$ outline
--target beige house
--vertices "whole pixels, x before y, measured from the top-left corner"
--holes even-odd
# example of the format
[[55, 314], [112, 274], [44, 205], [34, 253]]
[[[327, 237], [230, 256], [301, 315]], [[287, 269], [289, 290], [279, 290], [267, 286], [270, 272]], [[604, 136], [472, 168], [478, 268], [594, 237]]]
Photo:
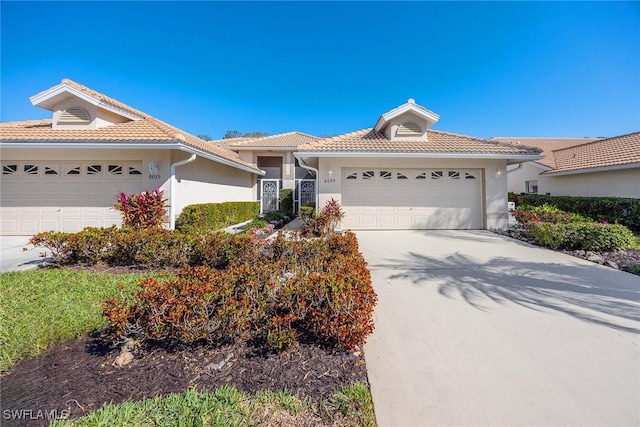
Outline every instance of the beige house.
[[117, 194], [122, 191], [130, 193], [161, 187], [170, 201], [169, 226], [173, 227], [175, 218], [185, 206], [195, 203], [254, 200], [257, 178], [264, 173], [252, 162], [242, 160], [237, 153], [213, 145], [118, 101], [65, 78], [61, 83], [31, 97], [32, 105], [51, 111], [52, 119], [0, 124], [0, 156], [3, 165], [0, 186], [0, 235], [27, 235], [46, 230], [76, 231], [88, 226], [107, 226], [120, 223], [119, 213], [111, 209]]
[[508, 190], [517, 193], [580, 196], [604, 196], [640, 198], [640, 132], [624, 135], [602, 139], [577, 138], [573, 139], [532, 138], [493, 138], [493, 140], [515, 144], [521, 143], [542, 148], [545, 158], [538, 161], [511, 167], [508, 171]]
[[258, 138], [239, 138], [227, 143], [229, 148], [239, 153], [240, 160], [254, 164], [266, 173], [258, 181], [256, 197], [261, 201], [261, 211], [266, 212], [279, 209], [278, 195], [281, 189], [289, 189], [294, 190], [294, 209], [297, 213], [298, 206], [315, 204], [315, 174], [301, 166], [294, 154], [299, 146], [316, 141], [319, 138], [300, 132], [289, 132], [276, 135]]
[[540, 150], [522, 145], [513, 145], [430, 129], [440, 117], [436, 114], [410, 100], [408, 102], [380, 116], [374, 127], [331, 138], [317, 140], [300, 146], [295, 154], [301, 165], [317, 171], [318, 179], [318, 203], [320, 207], [332, 198], [339, 201], [346, 213], [342, 227], [349, 229], [472, 229], [505, 228], [508, 223], [506, 168], [510, 165], [541, 159]]

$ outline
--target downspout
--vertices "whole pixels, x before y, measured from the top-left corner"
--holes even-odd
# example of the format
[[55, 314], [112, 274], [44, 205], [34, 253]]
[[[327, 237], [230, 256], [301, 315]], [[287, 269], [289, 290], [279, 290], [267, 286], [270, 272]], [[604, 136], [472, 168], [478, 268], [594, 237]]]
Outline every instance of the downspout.
[[294, 155], [298, 160], [299, 165], [305, 169], [309, 170], [314, 173], [315, 177], [316, 177], [315, 194], [315, 198], [316, 210], [319, 209], [319, 170], [310, 166], [306, 164], [302, 158], [298, 158], [294, 152]]
[[511, 173], [518, 170], [522, 168], [522, 163], [518, 163], [516, 168], [510, 169], [507, 168], [507, 174]]
[[192, 154], [190, 158], [173, 163], [170, 167], [170, 189], [169, 212], [169, 229], [174, 231], [175, 227], [175, 176], [176, 168], [179, 166], [190, 163], [196, 160], [197, 156], [196, 154]]

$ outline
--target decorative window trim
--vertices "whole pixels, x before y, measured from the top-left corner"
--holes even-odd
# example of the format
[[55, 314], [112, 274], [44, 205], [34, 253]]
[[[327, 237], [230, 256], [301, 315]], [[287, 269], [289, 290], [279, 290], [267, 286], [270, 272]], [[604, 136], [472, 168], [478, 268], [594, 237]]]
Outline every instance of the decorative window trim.
[[371, 170], [367, 170], [369, 171], [363, 171], [362, 174], [362, 179], [365, 180], [374, 179], [375, 177], [375, 171]]
[[122, 175], [123, 173], [123, 169], [124, 169], [122, 164], [109, 164], [107, 168], [107, 173], [110, 175]]
[[103, 169], [102, 164], [89, 164], [87, 165], [86, 166], [86, 174], [90, 176], [98, 176], [102, 175], [102, 171]]
[[48, 165], [44, 165], [44, 175], [52, 176], [53, 175], [59, 175], [60, 167], [61, 166], [57, 165], [47, 164]]
[[29, 175], [38, 175], [39, 169], [39, 165], [35, 164], [24, 164], [23, 166], [23, 170], [24, 174]]
[[380, 170], [379, 173], [379, 177], [383, 180], [391, 180], [392, 178], [392, 172], [390, 171], [384, 170]]
[[444, 172], [440, 170], [441, 171], [431, 171], [431, 173], [430, 175], [432, 180], [442, 179], [444, 176]]
[[358, 172], [352, 172], [344, 179], [349, 180], [357, 180], [358, 178]]
[[449, 179], [455, 180], [459, 180], [460, 178], [460, 172], [458, 171], [451, 170], [450, 172], [449, 170], [447, 175]]
[[404, 173], [403, 172], [399, 172], [397, 171], [395, 176], [396, 180], [408, 180], [408, 176]]
[[81, 175], [81, 171], [82, 167], [80, 164], [67, 164], [69, 165], [65, 165], [65, 175]]
[[427, 176], [427, 172], [422, 172], [418, 174], [417, 174], [414, 179], [419, 180], [426, 180]]
[[465, 172], [464, 177], [465, 180], [475, 180], [477, 179], [475, 175], [475, 174], [469, 172]]
[[128, 165], [128, 175], [142, 175], [141, 169], [140, 166], [136, 165]]

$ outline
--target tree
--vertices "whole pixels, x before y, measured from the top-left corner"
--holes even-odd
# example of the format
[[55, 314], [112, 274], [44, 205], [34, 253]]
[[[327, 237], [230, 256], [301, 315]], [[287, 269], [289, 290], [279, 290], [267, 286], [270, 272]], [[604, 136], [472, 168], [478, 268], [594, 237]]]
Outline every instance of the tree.
[[258, 132], [249, 132], [243, 133], [239, 131], [235, 130], [228, 130], [223, 137], [223, 139], [227, 139], [244, 137], [249, 138], [258, 138], [268, 136], [268, 133], [264, 132], [256, 131]]
[[212, 141], [213, 139], [207, 134], [198, 134], [197, 137], [205, 141]]

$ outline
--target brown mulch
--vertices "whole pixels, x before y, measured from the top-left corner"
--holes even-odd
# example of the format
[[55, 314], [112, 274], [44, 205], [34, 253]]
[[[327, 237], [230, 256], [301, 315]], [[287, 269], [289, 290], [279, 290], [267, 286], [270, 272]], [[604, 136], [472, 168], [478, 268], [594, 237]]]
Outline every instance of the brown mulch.
[[[212, 390], [223, 385], [233, 385], [242, 391], [250, 393], [268, 389], [273, 391], [286, 390], [317, 402], [327, 399], [335, 390], [355, 381], [367, 381], [364, 358], [361, 353], [343, 352], [331, 352], [313, 345], [301, 344], [280, 354], [264, 353], [260, 346], [245, 342], [220, 347], [202, 346], [169, 349], [156, 346], [134, 350], [135, 360], [120, 369], [112, 364], [121, 351], [111, 347], [96, 334], [54, 348], [42, 357], [24, 360], [2, 376], [2, 411], [19, 409], [49, 411], [70, 409], [71, 417], [75, 418], [97, 409], [107, 402], [120, 403], [129, 399], [138, 400], [158, 395], [184, 391], [191, 386], [203, 390]], [[220, 371], [212, 366], [228, 359]], [[35, 420], [23, 425], [41, 425], [46, 423]]]

